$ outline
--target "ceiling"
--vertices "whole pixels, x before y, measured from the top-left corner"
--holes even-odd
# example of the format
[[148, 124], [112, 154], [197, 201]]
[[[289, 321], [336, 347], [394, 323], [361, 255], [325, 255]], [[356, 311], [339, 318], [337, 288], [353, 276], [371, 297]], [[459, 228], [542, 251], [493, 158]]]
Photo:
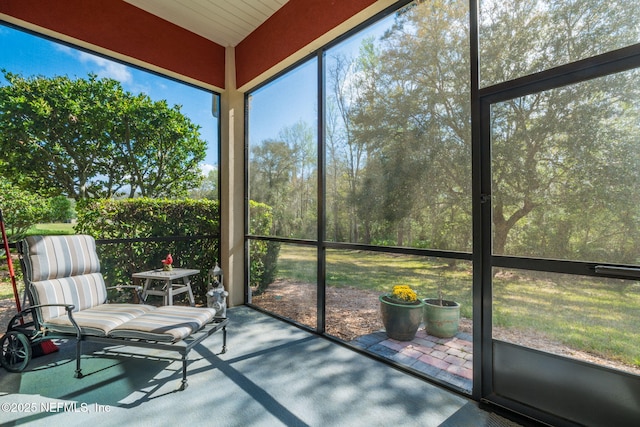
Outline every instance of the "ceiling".
[[212, 41], [224, 47], [235, 46], [285, 4], [289, 0], [124, 0], [128, 3]]

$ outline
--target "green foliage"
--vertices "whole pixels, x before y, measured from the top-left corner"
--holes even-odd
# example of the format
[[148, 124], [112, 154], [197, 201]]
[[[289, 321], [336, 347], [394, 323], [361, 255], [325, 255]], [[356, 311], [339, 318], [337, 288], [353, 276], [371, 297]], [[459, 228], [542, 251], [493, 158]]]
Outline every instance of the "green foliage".
[[[160, 261], [171, 252], [176, 267], [201, 269], [201, 273], [192, 280], [192, 286], [197, 302], [204, 303], [207, 288], [208, 270], [214, 267], [219, 258], [219, 205], [217, 201], [184, 199], [176, 200], [140, 198], [120, 200], [105, 199], [83, 200], [77, 204], [78, 220], [76, 227], [78, 233], [89, 234], [98, 239], [150, 239], [139, 242], [108, 243], [97, 245], [105, 279], [109, 285], [130, 283], [132, 273], [163, 267]], [[156, 241], [151, 238], [168, 238], [163, 241]]]
[[219, 197], [218, 185], [219, 181], [219, 173], [217, 168], [214, 168], [207, 173], [203, 178], [202, 182], [198, 188], [191, 189], [189, 192], [189, 198], [198, 199], [204, 199], [217, 200]]
[[[250, 242], [249, 254], [250, 266], [250, 280], [249, 284], [254, 295], [258, 295], [266, 290], [268, 286], [275, 278], [277, 271], [277, 264], [280, 247], [280, 242], [258, 240], [254, 240]], [[272, 225], [272, 208], [266, 204], [250, 201], [250, 233], [254, 235], [267, 235], [271, 229]]]
[[273, 213], [271, 230], [265, 231], [264, 235], [274, 235], [305, 238], [316, 235], [316, 189], [317, 163], [313, 129], [307, 122], [299, 121], [290, 126], [283, 128], [279, 133], [278, 138], [265, 140], [251, 149], [251, 163], [250, 186], [253, 200], [258, 197], [259, 201], [272, 207]]
[[199, 128], [180, 112], [180, 106], [169, 107], [165, 101], [154, 101], [144, 94], [135, 95], [124, 90], [116, 80], [91, 75], [86, 79], [32, 77], [28, 79], [5, 71], [4, 75], [9, 84], [0, 88], [0, 148], [7, 157], [0, 162], [0, 175], [20, 177], [21, 186], [34, 192], [65, 195], [76, 200], [84, 198], [107, 198], [121, 195], [155, 197], [184, 197], [189, 189], [198, 187], [202, 179], [199, 166], [205, 155], [206, 142], [200, 138]]
[[[350, 130], [351, 144], [362, 149], [361, 169], [349, 173], [356, 178], [350, 187], [356, 214], [364, 230], [354, 237], [360, 242], [384, 241], [393, 246], [416, 246], [427, 241], [436, 249], [471, 250], [470, 192], [471, 188], [471, 144], [469, 66], [469, 34], [465, 31], [468, 5], [464, 2], [436, 2], [436, 4], [413, 4], [398, 13], [386, 32], [379, 39], [367, 38], [362, 40], [359, 56], [351, 59], [349, 72], [330, 84], [353, 93], [339, 95], [353, 100], [344, 119]], [[357, 81], [349, 85], [343, 83], [353, 79]]]
[[[78, 220], [75, 232], [92, 235], [97, 239], [146, 239], [141, 242], [106, 243], [97, 245], [106, 282], [111, 285], [129, 283], [132, 273], [161, 267], [161, 260], [171, 253], [176, 267], [201, 269], [201, 274], [192, 280], [192, 287], [197, 301], [204, 303], [207, 286], [207, 273], [219, 260], [219, 201], [186, 199], [176, 200], [139, 198], [120, 200], [106, 199], [82, 200], [77, 204]], [[277, 260], [280, 245], [276, 242], [253, 241], [250, 252], [251, 285], [263, 290], [274, 279], [277, 267]], [[250, 201], [252, 213], [251, 233], [263, 234], [271, 228], [271, 207]], [[163, 241], [157, 241], [153, 238], [168, 238]], [[207, 236], [199, 239], [193, 236]]]
[[47, 199], [20, 189], [16, 186], [5, 180], [0, 180], [0, 207], [3, 212], [3, 216], [5, 223], [5, 227], [11, 241], [18, 241], [24, 236], [28, 229], [37, 223], [45, 220], [49, 214], [49, 205]]
[[[464, 251], [472, 251], [471, 172], [471, 111], [469, 3], [465, 1], [413, 1], [370, 33], [361, 33], [327, 51], [326, 62], [324, 179], [327, 239], [334, 241]], [[490, 138], [481, 149], [491, 153], [491, 167], [492, 249], [495, 254], [609, 262], [638, 263], [640, 250], [640, 155], [637, 125], [640, 119], [640, 69], [634, 69], [497, 103], [491, 105]], [[480, 76], [487, 87], [636, 43], [640, 36], [639, 15], [623, 12], [636, 3], [631, 0], [609, 2], [565, 2], [559, 1], [485, 2], [481, 6]], [[280, 133], [251, 146], [250, 173], [251, 198], [273, 206], [273, 235], [284, 237], [315, 237], [309, 224], [314, 217], [310, 194], [299, 189], [316, 189], [317, 175], [300, 173], [310, 152], [294, 130], [304, 128], [285, 117]], [[257, 92], [251, 102], [269, 102], [267, 92]], [[273, 83], [284, 87], [290, 82], [288, 74]]]
[[72, 207], [72, 203], [69, 199], [64, 196], [56, 196], [48, 199], [48, 208], [49, 212], [48, 221], [51, 222], [65, 222], [71, 220], [74, 214]]

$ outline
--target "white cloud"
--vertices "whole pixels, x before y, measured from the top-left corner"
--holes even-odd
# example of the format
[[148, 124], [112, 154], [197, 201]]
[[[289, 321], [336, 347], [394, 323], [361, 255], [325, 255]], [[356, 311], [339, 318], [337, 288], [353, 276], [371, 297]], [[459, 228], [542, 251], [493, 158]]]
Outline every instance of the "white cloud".
[[66, 45], [59, 43], [51, 42], [51, 47], [52, 45], [53, 49], [64, 53], [70, 56], [73, 56], [76, 50]]
[[95, 72], [99, 77], [106, 78], [111, 78], [119, 81], [123, 83], [131, 82], [132, 76], [130, 72], [125, 65], [85, 52], [79, 50], [78, 57], [83, 63], [92, 63], [99, 67]]
[[201, 164], [200, 166], [202, 175], [206, 177], [207, 176], [208, 176], [211, 171], [217, 169], [216, 166], [208, 164]]

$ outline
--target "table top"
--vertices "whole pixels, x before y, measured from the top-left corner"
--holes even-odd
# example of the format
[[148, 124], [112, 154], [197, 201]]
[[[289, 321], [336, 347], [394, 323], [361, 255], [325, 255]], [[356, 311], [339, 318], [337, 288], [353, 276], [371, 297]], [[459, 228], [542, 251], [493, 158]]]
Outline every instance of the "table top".
[[161, 268], [156, 269], [132, 274], [132, 278], [150, 279], [165, 280], [169, 280], [186, 277], [200, 273], [200, 270], [195, 269], [177, 268], [173, 268], [172, 270], [166, 271]]

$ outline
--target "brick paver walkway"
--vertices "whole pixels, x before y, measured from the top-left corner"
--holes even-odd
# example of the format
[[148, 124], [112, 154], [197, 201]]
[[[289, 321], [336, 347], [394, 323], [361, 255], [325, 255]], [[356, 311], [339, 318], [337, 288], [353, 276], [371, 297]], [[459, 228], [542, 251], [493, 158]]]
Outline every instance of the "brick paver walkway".
[[384, 332], [379, 332], [359, 337], [351, 343], [371, 352], [446, 382], [470, 393], [472, 385], [472, 339], [470, 335], [465, 333], [458, 333], [454, 338], [439, 338], [427, 335], [423, 327], [417, 333], [413, 341], [399, 341], [388, 338]]

